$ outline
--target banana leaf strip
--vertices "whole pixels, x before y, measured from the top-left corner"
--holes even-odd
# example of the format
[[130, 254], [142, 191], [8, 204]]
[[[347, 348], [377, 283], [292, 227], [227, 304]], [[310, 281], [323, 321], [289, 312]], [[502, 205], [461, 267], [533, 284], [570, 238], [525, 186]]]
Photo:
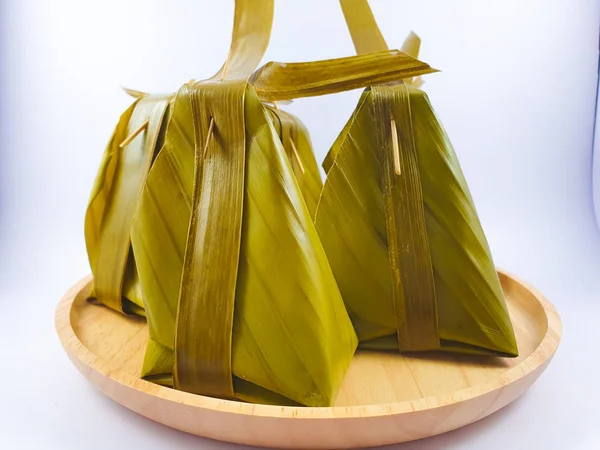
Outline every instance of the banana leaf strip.
[[244, 120], [244, 97], [246, 81], [206, 83], [192, 92], [192, 107], [197, 142], [207, 142], [196, 148], [195, 180], [190, 223], [187, 242], [176, 323], [174, 381], [176, 387], [189, 392], [225, 398], [234, 398], [231, 363], [231, 354], [234, 302], [241, 242], [246, 140]]
[[[388, 49], [387, 44], [376, 22], [373, 14], [367, 0], [340, 0], [340, 4], [347, 26], [352, 38], [357, 54], [364, 54], [380, 52]], [[416, 56], [404, 51], [408, 54], [416, 58]]]
[[255, 72], [250, 81], [260, 98], [264, 101], [275, 101], [330, 94], [380, 84], [388, 83], [415, 76], [438, 72], [427, 64], [397, 50], [389, 50], [381, 52], [313, 62], [291, 63], [270, 62]]

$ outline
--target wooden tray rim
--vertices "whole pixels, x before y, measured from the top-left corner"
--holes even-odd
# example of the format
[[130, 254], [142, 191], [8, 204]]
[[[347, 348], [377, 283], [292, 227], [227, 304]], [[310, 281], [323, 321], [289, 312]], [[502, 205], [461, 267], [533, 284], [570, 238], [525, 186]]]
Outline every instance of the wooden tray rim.
[[188, 393], [156, 385], [136, 377], [119, 369], [110, 369], [111, 365], [109, 361], [96, 355], [81, 343], [74, 331], [71, 322], [71, 307], [76, 297], [92, 283], [92, 275], [86, 276], [70, 288], [58, 304], [55, 315], [55, 325], [60, 340], [69, 357], [75, 362], [79, 362], [101, 375], [126, 387], [166, 401], [211, 411], [244, 416], [254, 416], [270, 418], [313, 419], [337, 419], [370, 418], [419, 412], [464, 402], [483, 396], [512, 383], [535, 371], [550, 360], [558, 347], [562, 334], [562, 324], [556, 308], [535, 288], [503, 270], [498, 269], [499, 276], [513, 279], [531, 292], [544, 309], [548, 326], [546, 334], [536, 349], [525, 359], [499, 377], [495, 377], [483, 383], [440, 396], [431, 396], [409, 401], [359, 406], [333, 407], [300, 407], [254, 404], [220, 399]]

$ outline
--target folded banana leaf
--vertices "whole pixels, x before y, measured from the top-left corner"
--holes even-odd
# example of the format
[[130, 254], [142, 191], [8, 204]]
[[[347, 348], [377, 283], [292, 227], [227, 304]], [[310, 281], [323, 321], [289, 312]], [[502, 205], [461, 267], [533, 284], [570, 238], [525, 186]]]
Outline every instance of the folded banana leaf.
[[156, 150], [160, 145], [162, 123], [169, 104], [169, 98], [162, 96], [148, 96], [133, 103], [123, 114], [104, 153], [94, 185], [85, 218], [85, 234], [88, 256], [94, 279], [94, 289], [91, 296], [101, 303], [121, 312], [143, 314], [143, 300], [134, 259], [130, 253], [130, 235], [129, 231], [138, 199], [147, 176]]
[[398, 50], [384, 50], [371, 53], [319, 61], [287, 63], [277, 62], [270, 62], [264, 65], [251, 76], [250, 81], [261, 100], [268, 102], [325, 95], [379, 84], [395, 82], [400, 80], [437, 72], [427, 64]]
[[[206, 238], [201, 249], [189, 250], [194, 237], [188, 237], [189, 216], [195, 212], [193, 196], [180, 196], [180, 187], [185, 185], [187, 193], [193, 192], [193, 177], [189, 171], [178, 171], [173, 168], [194, 168], [194, 139], [199, 125], [190, 113], [198, 95], [208, 87], [200, 85], [182, 87], [175, 99], [162, 150], [149, 175], [132, 230], [133, 247], [142, 282], [152, 339], [149, 345], [142, 375], [165, 384], [175, 383], [169, 375], [173, 368], [173, 345], [182, 340], [192, 342], [202, 324], [214, 325], [213, 320], [203, 316], [208, 308], [196, 310], [198, 298], [204, 290], [208, 301], [217, 302], [220, 295], [213, 290], [230, 283], [235, 286], [231, 346], [231, 371], [235, 398], [283, 403], [274, 393], [303, 405], [331, 405], [354, 352], [356, 339], [317, 235], [268, 112], [250, 87], [246, 88], [244, 99], [245, 141], [246, 145], [245, 170], [240, 176], [243, 200], [240, 249], [233, 256], [232, 270], [224, 263], [206, 265], [205, 259], [216, 260], [217, 256], [204, 254], [201, 267], [189, 263], [190, 278], [186, 278], [184, 264], [195, 251], [223, 253], [230, 244], [229, 240], [220, 240], [218, 235]], [[239, 184], [216, 172], [229, 161], [227, 154], [236, 150], [226, 147], [212, 153], [210, 148], [202, 163], [202, 191], [196, 209], [214, 200], [216, 184]], [[220, 234], [235, 214], [229, 211], [219, 213], [217, 204], [209, 209], [207, 220], [214, 222], [222, 215], [221, 220], [211, 226]], [[217, 117], [213, 108], [215, 127], [220, 137], [228, 123], [228, 116]], [[179, 285], [183, 273], [182, 291], [188, 287], [191, 306], [183, 307], [184, 296]], [[233, 282], [212, 281], [211, 277], [229, 277], [232, 272], [235, 277]], [[177, 326], [178, 318], [187, 318], [187, 325]], [[205, 233], [211, 224], [204, 224]]]
[[[516, 357], [518, 352], [512, 326], [487, 242], [459, 164], [451, 145], [424, 92], [406, 82], [383, 86], [374, 86], [363, 93], [357, 107], [330, 151], [325, 164], [327, 175], [316, 216], [316, 226], [347, 308], [363, 348], [408, 351], [440, 350]], [[381, 41], [364, 30], [376, 27], [363, 8], [344, 9], [357, 50], [377, 51]], [[356, 43], [358, 35], [368, 40], [367, 45]], [[418, 51], [412, 35], [412, 51]], [[352, 27], [363, 27], [360, 34]], [[353, 18], [348, 13], [361, 15]], [[353, 0], [351, 4], [365, 3]]]

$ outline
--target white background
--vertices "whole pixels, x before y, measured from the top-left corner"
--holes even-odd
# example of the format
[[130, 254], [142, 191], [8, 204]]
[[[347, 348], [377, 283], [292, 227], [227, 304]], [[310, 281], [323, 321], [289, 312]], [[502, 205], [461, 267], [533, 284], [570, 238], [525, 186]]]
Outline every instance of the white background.
[[[83, 217], [97, 164], [119, 114], [130, 102], [118, 85], [155, 92], [172, 92], [187, 80], [210, 76], [222, 64], [228, 50], [233, 1], [51, 0], [3, 0], [1, 16], [0, 253], [0, 449], [158, 449], [239, 448], [179, 433], [140, 417], [98, 394], [66, 359], [53, 328], [53, 310], [64, 291], [89, 271], [83, 237]], [[552, 364], [530, 391], [503, 410], [471, 426], [436, 438], [405, 445], [402, 449], [522, 449], [600, 449], [600, 395], [598, 386], [600, 331], [600, 239], [594, 223], [591, 189], [592, 143], [597, 76], [600, 3], [594, 0], [420, 0], [371, 0], [373, 10], [391, 47], [399, 47], [411, 28], [423, 37], [422, 59], [443, 71], [427, 77], [425, 87], [452, 140], [473, 194], [497, 264], [535, 285], [557, 306], [564, 322], [564, 339]], [[336, 0], [277, 0], [272, 43], [264, 60], [307, 60], [349, 55], [354, 51]], [[303, 119], [311, 131], [319, 162], [354, 107], [359, 92], [332, 97], [300, 100], [286, 108]]]

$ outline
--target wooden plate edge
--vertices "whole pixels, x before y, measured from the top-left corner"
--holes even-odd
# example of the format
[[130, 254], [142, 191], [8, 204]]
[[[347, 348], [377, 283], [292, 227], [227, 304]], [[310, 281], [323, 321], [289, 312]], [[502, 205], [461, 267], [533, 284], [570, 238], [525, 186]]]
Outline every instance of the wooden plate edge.
[[[89, 380], [95, 375], [93, 383], [99, 385], [97, 375], [106, 381], [112, 381], [124, 387], [171, 402], [212, 412], [217, 412], [245, 416], [253, 416], [278, 419], [339, 419], [368, 418], [415, 413], [458, 404], [481, 397], [525, 378], [531, 378], [524, 390], [538, 377], [555, 354], [562, 336], [562, 324], [556, 308], [538, 291], [530, 285], [505, 271], [499, 270], [499, 274], [521, 285], [531, 292], [544, 309], [548, 323], [548, 331], [535, 351], [519, 364], [509, 370], [499, 379], [493, 379], [485, 383], [457, 391], [450, 396], [424, 398], [411, 401], [377, 405], [322, 408], [298, 407], [283, 407], [264, 405], [256, 405], [196, 395], [161, 387], [145, 381], [123, 372], [111, 370], [110, 363], [95, 355], [80, 342], [73, 329], [70, 320], [71, 305], [80, 292], [88, 286], [92, 279], [91, 275], [80, 280], [63, 297], [57, 307], [55, 317], [55, 326], [61, 342], [70, 359]], [[484, 417], [510, 402], [513, 399], [480, 416]], [[102, 391], [106, 391], [106, 386], [101, 386]]]

